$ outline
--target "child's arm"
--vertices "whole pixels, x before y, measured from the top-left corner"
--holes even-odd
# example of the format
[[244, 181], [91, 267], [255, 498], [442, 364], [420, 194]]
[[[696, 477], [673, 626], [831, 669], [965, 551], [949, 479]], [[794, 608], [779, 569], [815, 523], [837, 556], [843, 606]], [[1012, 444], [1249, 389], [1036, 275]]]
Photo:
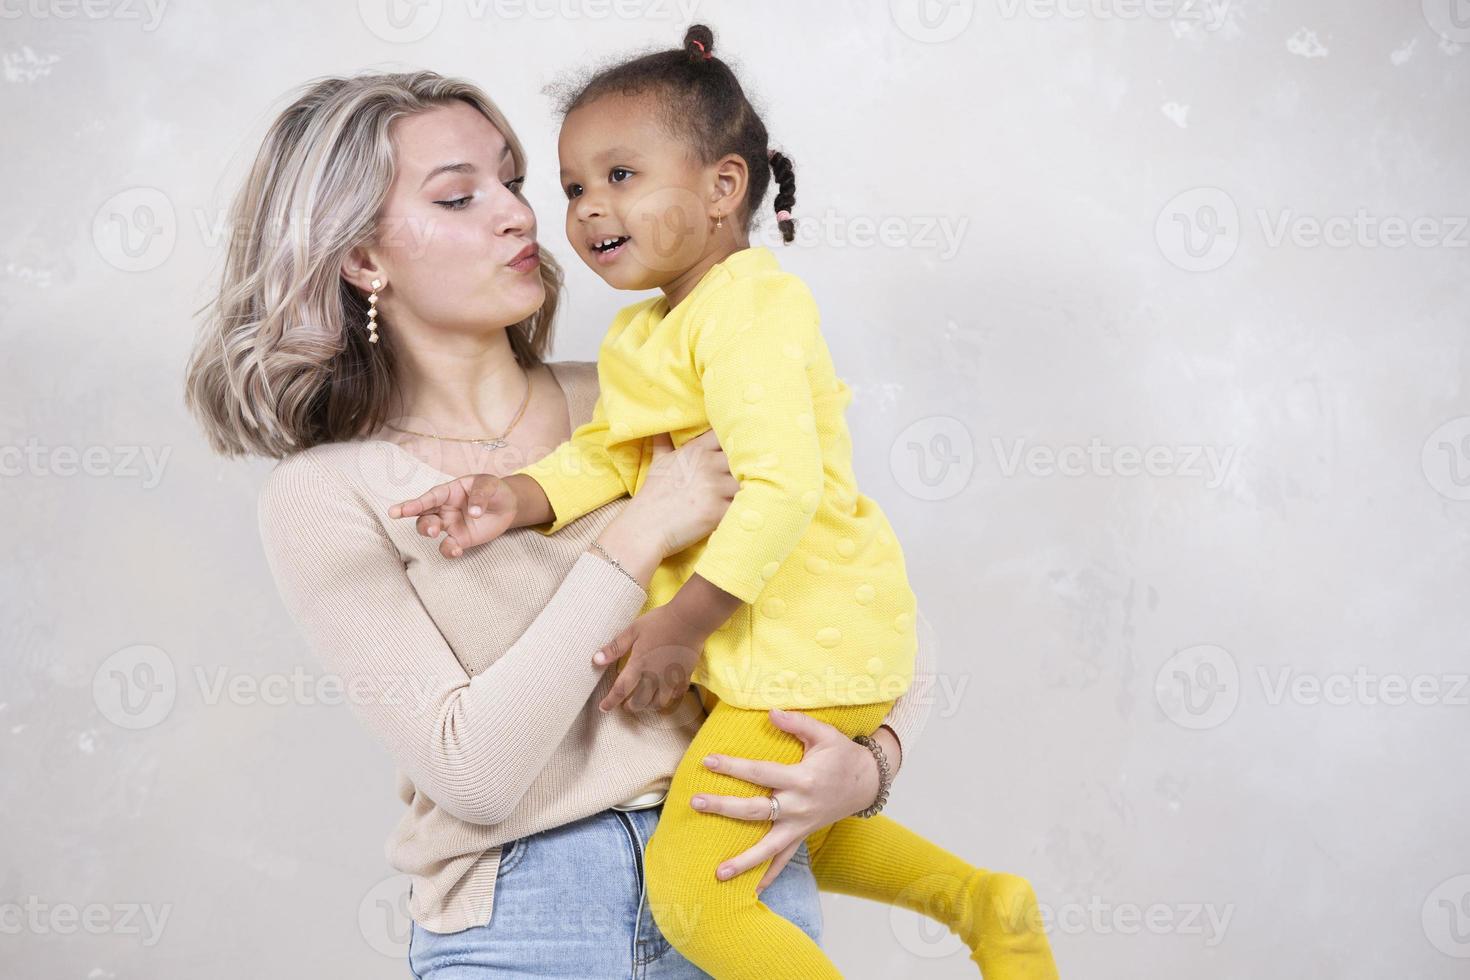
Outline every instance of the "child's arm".
[[[707, 416], [740, 487], [693, 569], [695, 576], [677, 598], [679, 612], [689, 618], [724, 613], [723, 622], [741, 602], [754, 602], [775, 570], [791, 554], [812, 520], [822, 496], [823, 469], [814, 402], [805, 364], [820, 341], [818, 312], [808, 288], [794, 276], [781, 275], [736, 281], [711, 296], [702, 314], [705, 324], [695, 342], [695, 365], [701, 376]], [[727, 596], [721, 600], [707, 585]]]
[[549, 536], [569, 522], [628, 492], [624, 480], [604, 442], [607, 426], [599, 397], [592, 420], [577, 429], [570, 438], [545, 457], [505, 477], [483, 474], [465, 476], [434, 487], [416, 498], [393, 505], [388, 516], [395, 518], [419, 518], [417, 525], [421, 534], [437, 538], [442, 529], [447, 535], [440, 545], [441, 554], [452, 558], [477, 545], [490, 542], [511, 528], [532, 527]]
[[530, 503], [529, 517], [518, 519], [514, 526], [533, 526], [532, 517], [551, 521], [550, 526], [534, 528], [544, 534], [553, 534], [568, 523], [629, 492], [623, 476], [606, 444], [608, 425], [600, 396], [594, 407], [592, 418], [573, 432], [570, 438], [546, 456], [518, 470], [506, 478], [507, 483], [521, 476], [537, 486], [549, 507], [550, 513], [534, 504], [538, 495], [526, 488], [516, 487], [517, 503]]

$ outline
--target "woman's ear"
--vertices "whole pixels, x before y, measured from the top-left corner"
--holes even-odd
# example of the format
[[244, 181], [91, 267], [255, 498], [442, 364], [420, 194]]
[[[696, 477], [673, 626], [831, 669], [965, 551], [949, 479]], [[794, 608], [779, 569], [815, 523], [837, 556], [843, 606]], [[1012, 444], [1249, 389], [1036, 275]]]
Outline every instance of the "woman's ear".
[[373, 292], [372, 282], [376, 279], [386, 286], [386, 276], [382, 268], [366, 248], [360, 246], [352, 249], [344, 259], [341, 266], [342, 278], [365, 293]]
[[744, 205], [749, 181], [749, 173], [747, 165], [743, 157], [734, 153], [726, 155], [714, 164], [714, 198], [711, 202], [712, 212], [728, 217], [738, 213]]

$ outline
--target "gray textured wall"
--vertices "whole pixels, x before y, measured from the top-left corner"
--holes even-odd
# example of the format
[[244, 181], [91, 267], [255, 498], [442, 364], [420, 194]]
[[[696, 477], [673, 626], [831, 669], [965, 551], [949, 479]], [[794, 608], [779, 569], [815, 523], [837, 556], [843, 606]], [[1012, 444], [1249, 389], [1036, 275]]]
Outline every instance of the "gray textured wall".
[[[803, 240], [779, 254], [815, 288], [838, 368], [858, 393], [850, 412], [860, 481], [898, 526], [945, 672], [934, 719], [903, 773], [890, 812], [976, 862], [1029, 874], [1041, 895], [1067, 977], [1458, 977], [1470, 967], [1470, 842], [1466, 782], [1470, 417], [1466, 333], [1470, 312], [1470, 4], [1463, 0], [942, 0], [797, 4], [654, 0], [374, 0], [296, 5], [0, 0], [4, 153], [0, 155], [0, 457], [7, 514], [0, 714], [0, 973], [9, 978], [404, 977], [401, 885], [381, 855], [397, 812], [389, 761], [347, 710], [313, 694], [314, 662], [279, 605], [256, 538], [253, 499], [265, 466], [213, 459], [181, 406], [180, 379], [194, 320], [222, 260], [223, 207], [285, 91], [312, 76], [374, 67], [428, 67], [481, 82], [512, 116], [533, 157], [529, 191], [550, 248], [562, 248], [552, 113], [540, 88], [573, 65], [678, 37], [691, 14], [710, 23], [763, 102], [773, 137], [798, 160]], [[964, 954], [913, 917], [847, 899], [826, 899], [828, 949], [850, 977], [967, 977]], [[585, 360], [624, 297], [575, 266], [555, 354]]]

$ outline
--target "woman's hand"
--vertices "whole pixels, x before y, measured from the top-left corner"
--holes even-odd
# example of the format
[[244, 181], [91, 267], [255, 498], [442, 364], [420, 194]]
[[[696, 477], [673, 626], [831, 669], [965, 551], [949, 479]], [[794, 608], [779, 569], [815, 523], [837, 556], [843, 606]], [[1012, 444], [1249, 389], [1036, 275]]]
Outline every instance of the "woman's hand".
[[657, 542], [663, 557], [677, 553], [708, 536], [720, 522], [740, 485], [730, 472], [726, 455], [720, 447], [714, 430], [710, 429], [675, 449], [667, 432], [653, 437], [653, 460], [642, 485], [616, 521], [634, 523]]
[[[721, 755], [710, 756], [705, 764], [710, 768], [771, 790], [779, 799], [779, 816], [765, 836], [749, 849], [721, 863], [716, 875], [725, 880], [773, 859], [757, 888], [757, 893], [773, 881], [809, 834], [867, 808], [876, 800], [880, 780], [874, 754], [832, 726], [798, 711], [770, 710], [772, 724], [802, 740], [805, 755], [800, 763], [786, 764]], [[752, 821], [767, 821], [771, 812], [767, 795], [748, 797], [696, 794], [690, 802], [697, 811]], [[883, 746], [895, 776], [902, 761], [897, 740], [885, 726], [872, 736]]]

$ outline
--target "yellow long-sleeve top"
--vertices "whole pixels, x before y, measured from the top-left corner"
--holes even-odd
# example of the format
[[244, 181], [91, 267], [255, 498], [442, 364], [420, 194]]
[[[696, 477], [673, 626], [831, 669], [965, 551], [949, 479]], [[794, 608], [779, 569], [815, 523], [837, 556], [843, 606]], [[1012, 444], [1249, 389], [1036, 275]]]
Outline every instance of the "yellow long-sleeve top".
[[556, 519], [536, 529], [546, 534], [643, 485], [652, 456], [650, 437], [668, 431], [676, 447], [713, 427], [740, 489], [710, 537], [666, 559], [652, 578], [644, 611], [667, 603], [694, 572], [746, 603], [709, 640], [691, 679], [735, 706], [750, 708], [805, 708], [891, 700], [909, 688], [916, 645], [916, 599], [907, 581], [903, 555], [889, 522], [876, 503], [858, 491], [852, 468], [850, 435], [843, 415], [852, 391], [837, 377], [812, 295], [800, 278], [784, 272], [766, 247], [739, 251], [713, 267], [673, 310], [662, 295], [627, 307], [618, 314], [599, 348], [599, 395], [592, 418], [552, 453], [518, 471], [534, 478], [546, 493]]

